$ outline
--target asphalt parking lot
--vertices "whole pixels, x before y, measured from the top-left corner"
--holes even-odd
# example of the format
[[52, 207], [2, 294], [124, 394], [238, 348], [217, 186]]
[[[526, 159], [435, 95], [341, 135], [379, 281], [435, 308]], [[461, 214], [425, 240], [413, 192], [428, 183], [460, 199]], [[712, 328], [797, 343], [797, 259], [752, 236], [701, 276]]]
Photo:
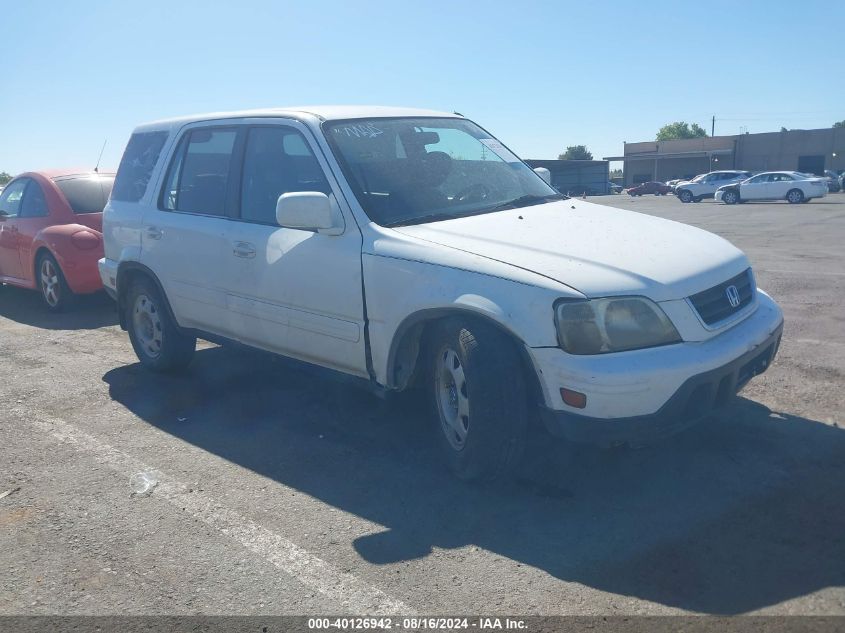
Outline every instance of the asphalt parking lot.
[[[88, 297], [66, 316], [45, 314], [36, 294], [0, 287], [0, 492], [13, 491], [0, 500], [0, 614], [176, 614], [213, 613], [274, 614], [373, 613], [627, 614], [716, 613], [845, 614], [845, 241], [845, 193], [807, 204], [763, 203], [729, 206], [709, 202], [684, 205], [672, 197], [597, 196], [594, 201], [689, 223], [719, 233], [749, 253], [759, 282], [783, 307], [787, 322], [780, 354], [771, 370], [748, 386], [734, 407], [681, 435], [645, 449], [578, 450], [541, 436], [519, 479], [506, 485], [479, 487], [458, 483], [441, 467], [424, 407], [415, 393], [387, 400], [257, 353], [204, 345], [187, 374], [161, 377], [141, 370], [107, 297]], [[149, 495], [132, 495], [130, 476], [151, 471], [158, 484]]]

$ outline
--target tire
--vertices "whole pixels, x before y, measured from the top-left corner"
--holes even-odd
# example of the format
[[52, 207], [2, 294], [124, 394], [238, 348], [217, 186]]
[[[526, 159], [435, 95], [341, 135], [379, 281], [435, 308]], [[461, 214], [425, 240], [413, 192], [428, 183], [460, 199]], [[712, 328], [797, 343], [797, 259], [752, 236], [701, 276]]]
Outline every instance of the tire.
[[678, 198], [684, 203], [688, 203], [692, 201], [693, 197], [692, 193], [688, 190], [681, 190], [678, 194]]
[[794, 204], [800, 203], [804, 201], [804, 196], [803, 192], [799, 189], [791, 189], [786, 195], [786, 199], [789, 203]]
[[693, 200], [694, 203], [699, 203], [701, 202], [703, 198], [700, 196], [696, 197], [694, 197]]
[[42, 300], [49, 311], [58, 313], [68, 308], [73, 302], [75, 296], [68, 285], [61, 269], [53, 255], [45, 253], [39, 256], [36, 267], [37, 273], [37, 280]]
[[196, 346], [196, 338], [183, 334], [171, 317], [163, 296], [153, 282], [147, 278], [141, 278], [132, 282], [127, 293], [125, 307], [125, 320], [131, 343], [139, 360], [144, 367], [156, 372], [169, 372], [184, 369], [191, 363]]
[[528, 419], [528, 403], [526, 381], [520, 356], [512, 341], [490, 325], [468, 319], [448, 319], [438, 325], [428, 342], [429, 370], [428, 375], [429, 391], [434, 411], [438, 437], [450, 469], [462, 480], [491, 480], [512, 474], [524, 454]]
[[723, 193], [722, 200], [726, 204], [731, 205], [739, 203], [739, 196], [738, 192], [732, 190], [728, 190]]

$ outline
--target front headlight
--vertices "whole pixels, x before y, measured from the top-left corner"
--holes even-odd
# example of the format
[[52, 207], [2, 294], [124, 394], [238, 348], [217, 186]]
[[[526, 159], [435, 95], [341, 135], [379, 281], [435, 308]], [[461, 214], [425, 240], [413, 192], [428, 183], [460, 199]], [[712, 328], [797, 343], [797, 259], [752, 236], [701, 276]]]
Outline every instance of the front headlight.
[[579, 301], [561, 300], [555, 305], [555, 317], [559, 341], [562, 348], [569, 353], [582, 355], [606, 353], [645, 348], [680, 342], [681, 338], [674, 326], [658, 305], [644, 297], [613, 297]]

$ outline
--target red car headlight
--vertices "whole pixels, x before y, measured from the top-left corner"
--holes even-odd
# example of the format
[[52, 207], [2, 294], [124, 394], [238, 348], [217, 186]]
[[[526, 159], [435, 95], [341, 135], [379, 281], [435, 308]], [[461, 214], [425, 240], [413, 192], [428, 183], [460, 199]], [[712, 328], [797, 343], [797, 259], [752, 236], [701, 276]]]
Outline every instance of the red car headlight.
[[81, 250], [92, 250], [98, 248], [101, 242], [100, 237], [92, 231], [85, 230], [81, 230], [72, 234], [71, 238], [74, 245]]

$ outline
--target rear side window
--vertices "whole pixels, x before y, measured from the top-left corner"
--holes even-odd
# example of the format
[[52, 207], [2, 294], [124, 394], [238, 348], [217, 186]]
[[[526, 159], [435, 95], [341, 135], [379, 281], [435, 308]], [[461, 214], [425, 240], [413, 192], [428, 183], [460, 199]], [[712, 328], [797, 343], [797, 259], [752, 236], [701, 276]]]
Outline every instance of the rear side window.
[[39, 183], [34, 180], [30, 180], [25, 192], [20, 209], [20, 217], [44, 217], [49, 214], [48, 207], [43, 191]]
[[121, 160], [115, 181], [112, 196], [114, 200], [129, 202], [136, 202], [143, 197], [162, 148], [168, 136], [166, 131], [155, 132], [135, 133], [131, 137]]
[[161, 200], [163, 208], [170, 210], [221, 216], [225, 215], [226, 197], [232, 153], [237, 135], [237, 129], [229, 128], [202, 128], [190, 131], [180, 142], [167, 174]]
[[257, 127], [249, 130], [243, 161], [243, 177], [241, 189], [241, 218], [250, 221], [276, 225], [275, 209], [279, 195], [290, 192], [315, 191], [329, 194], [330, 189], [320, 165], [300, 133], [293, 128], [280, 127]]
[[97, 213], [102, 212], [108, 199], [115, 181], [114, 177], [95, 175], [57, 180], [56, 184], [62, 192], [70, 205], [75, 214]]

